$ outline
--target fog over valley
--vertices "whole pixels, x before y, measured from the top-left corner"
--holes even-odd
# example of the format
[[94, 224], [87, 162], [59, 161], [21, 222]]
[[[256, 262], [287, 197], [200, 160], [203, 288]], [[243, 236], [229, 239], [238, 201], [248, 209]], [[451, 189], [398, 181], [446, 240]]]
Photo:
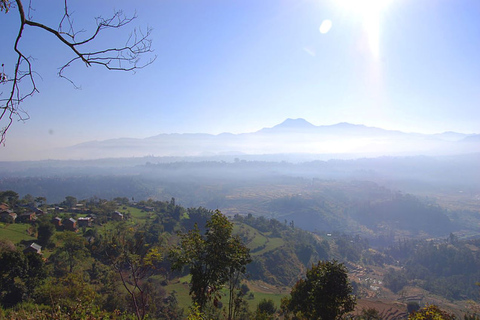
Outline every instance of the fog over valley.
[[2, 155], [1, 160], [30, 160], [61, 159], [65, 160], [155, 156], [160, 157], [194, 156], [300, 154], [318, 159], [372, 157], [385, 156], [442, 155], [467, 154], [480, 150], [480, 134], [449, 132], [432, 134], [408, 133], [346, 123], [316, 126], [303, 119], [287, 119], [278, 125], [253, 132], [240, 134], [222, 133], [217, 135], [197, 133], [171, 134], [162, 134], [142, 139], [129, 137], [99, 141], [90, 141], [67, 147], [51, 149], [47, 147], [41, 150], [30, 150], [19, 147], [17, 151]]
[[[114, 158], [94, 160], [55, 160], [20, 162], [3, 162], [0, 171], [0, 189], [15, 189], [20, 195], [31, 194], [43, 194], [49, 203], [58, 203], [68, 195], [81, 199], [127, 197], [137, 199], [167, 199], [174, 197], [177, 202], [187, 207], [202, 206], [211, 209], [219, 209], [230, 215], [250, 213], [271, 218], [292, 220], [300, 227], [313, 231], [339, 231], [373, 237], [381, 235], [398, 236], [406, 232], [411, 236], [420, 237], [444, 235], [454, 231], [469, 236], [480, 233], [480, 228], [469, 219], [480, 222], [479, 208], [480, 200], [480, 174], [478, 166], [480, 153], [451, 156], [387, 156], [374, 158], [313, 160], [297, 155], [261, 155], [231, 155], [204, 157], [166, 157]], [[360, 207], [393, 201], [390, 205], [401, 214], [382, 227], [364, 224], [373, 223], [370, 217], [351, 213]], [[429, 217], [428, 208], [435, 208], [447, 223], [442, 226], [441, 219]], [[403, 200], [413, 204], [416, 209], [399, 209], [403, 204]], [[383, 208], [378, 215], [392, 214], [392, 209]], [[418, 222], [426, 219], [423, 226]]]

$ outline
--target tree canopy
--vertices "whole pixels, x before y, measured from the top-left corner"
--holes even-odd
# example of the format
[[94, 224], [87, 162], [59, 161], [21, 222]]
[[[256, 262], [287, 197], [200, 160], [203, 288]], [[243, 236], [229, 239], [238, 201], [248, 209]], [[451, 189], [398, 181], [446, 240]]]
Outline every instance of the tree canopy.
[[356, 304], [356, 299], [352, 294], [353, 289], [348, 279], [347, 270], [344, 265], [334, 260], [332, 261], [319, 261], [317, 265], [313, 265], [312, 268], [307, 271], [305, 279], [299, 280], [292, 289], [290, 296], [283, 300], [282, 305], [283, 309], [288, 313], [293, 313], [297, 317], [301, 319], [311, 319], [334, 320], [338, 319], [347, 312], [353, 311]]
[[[235, 289], [238, 284], [238, 275], [246, 273], [246, 265], [251, 261], [249, 250], [241, 241], [238, 237], [232, 235], [233, 227], [233, 223], [229, 221], [227, 217], [218, 210], [216, 210], [206, 224], [206, 230], [204, 235], [201, 235], [197, 225], [187, 233], [181, 235], [181, 245], [170, 253], [174, 261], [173, 269], [179, 269], [185, 266], [189, 266], [191, 277], [191, 286], [190, 293], [193, 297], [193, 301], [198, 304], [202, 312], [208, 302], [213, 302], [215, 306], [219, 301], [220, 297], [218, 293], [222, 286], [229, 282], [230, 293]], [[234, 301], [230, 301], [231, 306]]]

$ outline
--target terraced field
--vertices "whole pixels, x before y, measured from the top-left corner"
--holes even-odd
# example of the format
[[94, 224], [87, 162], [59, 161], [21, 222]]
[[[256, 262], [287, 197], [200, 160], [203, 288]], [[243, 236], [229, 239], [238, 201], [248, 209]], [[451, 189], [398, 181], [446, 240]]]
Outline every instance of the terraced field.
[[234, 234], [239, 234], [243, 239], [245, 243], [250, 250], [251, 255], [254, 256], [262, 255], [268, 252], [276, 249], [284, 245], [284, 240], [280, 238], [276, 237], [269, 237], [269, 235], [261, 232], [256, 229], [249, 226], [245, 224], [235, 224], [234, 229]]

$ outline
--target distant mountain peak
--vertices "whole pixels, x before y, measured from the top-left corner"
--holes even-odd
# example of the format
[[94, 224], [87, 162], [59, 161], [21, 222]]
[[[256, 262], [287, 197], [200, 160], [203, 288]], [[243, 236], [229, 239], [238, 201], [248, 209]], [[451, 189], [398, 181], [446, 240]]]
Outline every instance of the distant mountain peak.
[[273, 127], [274, 128], [299, 129], [304, 128], [306, 129], [309, 128], [317, 127], [314, 125], [302, 118], [293, 119], [291, 118], [287, 118], [286, 120], [279, 124]]
[[354, 124], [346, 122], [345, 122], [342, 122], [338, 123], [332, 126], [341, 127], [366, 127], [363, 125]]

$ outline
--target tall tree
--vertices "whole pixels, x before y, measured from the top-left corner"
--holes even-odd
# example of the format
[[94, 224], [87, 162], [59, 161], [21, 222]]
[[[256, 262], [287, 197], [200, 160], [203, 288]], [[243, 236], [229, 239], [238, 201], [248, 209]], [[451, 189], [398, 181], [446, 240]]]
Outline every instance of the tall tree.
[[54, 263], [56, 271], [60, 273], [60, 274], [71, 273], [76, 265], [88, 256], [88, 251], [85, 246], [86, 241], [83, 237], [73, 232], [69, 231], [65, 231], [62, 233], [57, 235], [58, 239], [62, 242], [62, 245], [58, 247], [55, 253], [51, 259]]
[[[224, 285], [228, 283], [230, 292], [235, 289], [239, 282], [238, 276], [245, 273], [247, 264], [251, 262], [249, 251], [239, 238], [232, 235], [233, 227], [233, 223], [229, 221], [227, 217], [218, 210], [216, 210], [206, 224], [206, 230], [204, 235], [201, 235], [197, 225], [191, 230], [186, 233], [181, 235], [181, 243], [179, 247], [171, 251], [171, 256], [174, 262], [172, 268], [179, 269], [186, 265], [190, 267], [191, 281], [191, 286], [190, 290], [194, 303], [198, 304], [200, 311], [204, 311], [208, 302], [213, 302], [216, 306], [220, 298], [219, 291]], [[233, 314], [234, 308], [232, 304], [235, 301], [230, 300], [229, 315], [229, 319], [233, 319]], [[232, 293], [228, 296], [232, 299]]]
[[78, 202], [77, 198], [73, 196], [66, 196], [64, 201], [61, 203], [65, 206], [69, 208], [71, 208], [75, 207]]
[[131, 302], [133, 311], [138, 320], [144, 319], [152, 308], [158, 307], [158, 303], [151, 304], [154, 294], [152, 287], [146, 279], [154, 273], [157, 264], [164, 258], [158, 247], [155, 247], [150, 244], [145, 242], [144, 232], [125, 224], [119, 224], [116, 230], [106, 234], [106, 244], [105, 253], [109, 259], [109, 263], [118, 274]]
[[334, 260], [332, 261], [319, 261], [317, 265], [313, 265], [312, 268], [307, 271], [306, 278], [298, 281], [292, 289], [290, 296], [282, 301], [282, 307], [284, 311], [293, 313], [297, 318], [304, 319], [311, 319], [334, 320], [339, 319], [346, 313], [354, 310], [356, 300], [352, 293], [353, 289], [348, 279], [347, 269], [344, 265]]
[[10, 207], [10, 208], [14, 208], [15, 205], [19, 198], [19, 196], [17, 192], [11, 190], [7, 190], [7, 191], [0, 192], [0, 203], [4, 203], [3, 202], [7, 203]]
[[411, 313], [408, 318], [410, 320], [453, 320], [457, 318], [452, 314], [440, 309], [438, 306], [434, 305], [429, 305], [417, 311]]
[[50, 241], [55, 232], [55, 228], [53, 224], [51, 222], [47, 221], [41, 221], [37, 229], [38, 234], [37, 237], [39, 243], [43, 246], [47, 246], [51, 241]]
[[13, 246], [3, 245], [0, 248], [0, 304], [4, 307], [11, 307], [29, 298], [33, 294], [34, 290], [46, 276], [46, 272], [43, 259], [40, 254], [32, 253], [25, 254]]
[[45, 204], [47, 200], [46, 197], [40, 196], [38, 197], [36, 197], [35, 200], [34, 199], [36, 205], [40, 207], [44, 205]]

